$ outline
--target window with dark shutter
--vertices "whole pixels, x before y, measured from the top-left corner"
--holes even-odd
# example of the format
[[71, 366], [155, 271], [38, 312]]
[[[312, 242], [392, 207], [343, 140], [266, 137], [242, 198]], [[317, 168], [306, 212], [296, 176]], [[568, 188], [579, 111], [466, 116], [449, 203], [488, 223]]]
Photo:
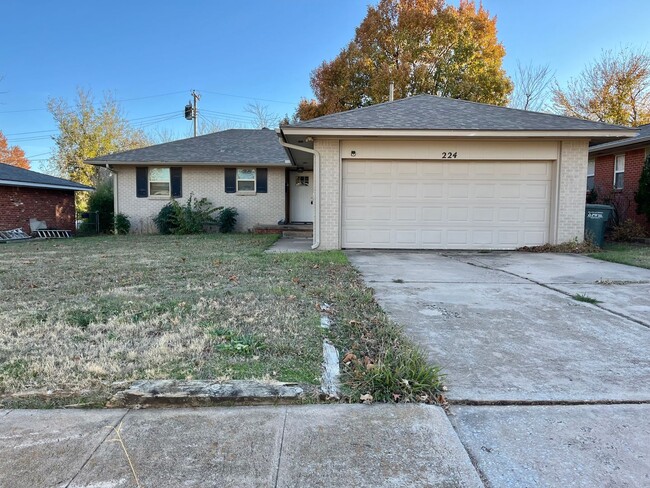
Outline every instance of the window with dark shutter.
[[148, 167], [136, 167], [136, 198], [144, 198], [148, 197]]
[[258, 168], [257, 171], [257, 190], [256, 188], [257, 193], [268, 193], [267, 184], [267, 176], [268, 170], [265, 168]]
[[182, 167], [171, 167], [170, 170], [171, 194], [172, 198], [182, 198]]
[[236, 168], [225, 168], [225, 193], [236, 193], [237, 190], [236, 185]]

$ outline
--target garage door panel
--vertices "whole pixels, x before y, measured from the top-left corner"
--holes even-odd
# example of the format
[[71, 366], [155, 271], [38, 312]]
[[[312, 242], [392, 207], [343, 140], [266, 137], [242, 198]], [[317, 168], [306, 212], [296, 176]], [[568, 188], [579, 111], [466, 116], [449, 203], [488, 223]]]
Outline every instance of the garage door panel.
[[431, 161], [385, 162], [343, 161], [342, 245], [349, 248], [462, 249], [510, 249], [525, 245], [543, 244], [549, 240], [550, 204], [552, 167], [551, 162], [449, 162]]

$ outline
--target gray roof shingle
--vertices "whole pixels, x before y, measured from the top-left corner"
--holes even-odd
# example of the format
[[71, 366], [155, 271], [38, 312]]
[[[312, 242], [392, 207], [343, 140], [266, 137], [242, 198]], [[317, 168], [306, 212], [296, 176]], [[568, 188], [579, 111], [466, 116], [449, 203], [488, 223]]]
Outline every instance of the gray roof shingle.
[[628, 146], [648, 142], [650, 145], [650, 123], [642, 126], [637, 127], [638, 131], [639, 131], [637, 135], [629, 138], [595, 145], [589, 148], [590, 153], [600, 152], [605, 150], [622, 148]]
[[201, 136], [189, 138], [132, 150], [97, 157], [86, 161], [91, 164], [112, 163], [198, 163], [286, 165], [288, 158], [284, 149], [278, 142], [275, 131], [268, 129], [231, 129]]
[[283, 128], [353, 129], [418, 130], [466, 130], [511, 131], [529, 130], [533, 131], [630, 130], [625, 127], [551, 114], [528, 111], [486, 104], [422, 94], [402, 99], [320, 117]]
[[24, 186], [46, 188], [53, 188], [65, 190], [91, 190], [94, 188], [68, 180], [5, 164], [0, 163], [0, 185], [5, 186]]

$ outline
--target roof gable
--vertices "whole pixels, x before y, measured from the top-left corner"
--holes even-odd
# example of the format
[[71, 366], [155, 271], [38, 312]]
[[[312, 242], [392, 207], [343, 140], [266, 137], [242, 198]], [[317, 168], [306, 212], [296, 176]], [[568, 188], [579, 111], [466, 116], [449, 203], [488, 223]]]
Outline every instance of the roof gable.
[[282, 146], [278, 143], [276, 134], [273, 130], [265, 129], [231, 129], [201, 136], [189, 138], [132, 150], [96, 157], [85, 162], [92, 164], [119, 163], [175, 163], [250, 164], [287, 165], [287, 156]]
[[320, 117], [283, 128], [346, 129], [410, 130], [511, 131], [555, 131], [630, 130], [625, 127], [552, 114], [535, 112], [455, 99], [439, 97], [426, 94], [422, 94], [402, 99]]
[[92, 187], [68, 180], [5, 164], [0, 163], [0, 185], [5, 186], [24, 186], [42, 188], [47, 188], [67, 190], [92, 190]]

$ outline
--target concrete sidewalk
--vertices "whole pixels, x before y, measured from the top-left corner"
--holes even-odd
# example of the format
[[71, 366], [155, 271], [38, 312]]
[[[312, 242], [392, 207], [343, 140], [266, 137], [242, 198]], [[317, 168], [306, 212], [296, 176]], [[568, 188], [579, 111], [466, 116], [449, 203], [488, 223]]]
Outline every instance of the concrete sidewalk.
[[478, 487], [483, 486], [443, 410], [439, 407], [419, 405], [315, 405], [307, 406], [213, 408], [156, 410], [30, 410], [0, 411], [0, 487], [48, 487], [105, 488], [137, 486], [133, 470], [142, 487], [313, 487], [338, 485], [360, 487]]

